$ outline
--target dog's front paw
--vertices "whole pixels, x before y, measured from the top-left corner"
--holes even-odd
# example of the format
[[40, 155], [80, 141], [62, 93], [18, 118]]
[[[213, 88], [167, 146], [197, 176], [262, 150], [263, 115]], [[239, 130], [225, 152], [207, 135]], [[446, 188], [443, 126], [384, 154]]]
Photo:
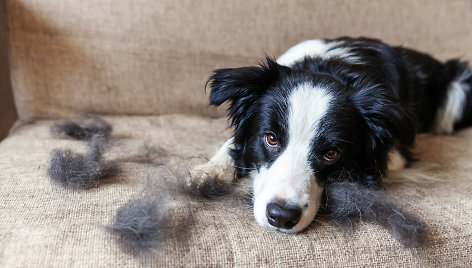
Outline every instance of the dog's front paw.
[[213, 198], [228, 194], [231, 189], [231, 180], [228, 180], [228, 175], [225, 171], [224, 167], [217, 165], [209, 161], [208, 163], [196, 166], [190, 170], [190, 176], [187, 180], [187, 186], [191, 193], [195, 194], [199, 196], [209, 198]]

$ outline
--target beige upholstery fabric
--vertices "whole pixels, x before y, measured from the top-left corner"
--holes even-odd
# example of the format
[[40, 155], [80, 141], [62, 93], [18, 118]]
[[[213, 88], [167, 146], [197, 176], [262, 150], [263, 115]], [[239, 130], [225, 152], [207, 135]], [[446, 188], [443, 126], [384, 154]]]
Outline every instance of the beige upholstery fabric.
[[[424, 249], [403, 249], [386, 230], [366, 223], [353, 233], [343, 233], [320, 219], [305, 231], [296, 235], [287, 235], [264, 229], [256, 225], [251, 210], [234, 202], [224, 201], [190, 202], [196, 222], [191, 228], [187, 243], [168, 242], [163, 251], [144, 258], [130, 256], [123, 252], [111, 235], [104, 230], [104, 225], [109, 224], [117, 208], [127, 201], [150, 177], [156, 179], [163, 175], [158, 168], [129, 163], [122, 166], [123, 172], [112, 181], [96, 189], [85, 191], [70, 191], [51, 183], [46, 173], [51, 150], [55, 148], [70, 147], [78, 151], [84, 151], [84, 144], [78, 141], [53, 139], [49, 133], [50, 121], [41, 121], [21, 127], [0, 144], [0, 267], [7, 267], [104, 267], [154, 265], [201, 267], [216, 266], [317, 267], [321, 266], [380, 267], [404, 266], [445, 267], [470, 267], [472, 263], [472, 203], [470, 197], [472, 190], [471, 163], [472, 129], [463, 131], [454, 136], [447, 137], [420, 135], [417, 148], [421, 161], [415, 164], [408, 174], [422, 168], [421, 174], [437, 178], [415, 181], [398, 179], [387, 184], [389, 192], [399, 197], [407, 210], [416, 213], [430, 225], [430, 246]], [[117, 159], [136, 154], [143, 143], [162, 146], [184, 156], [212, 155], [229, 135], [226, 120], [175, 115], [155, 117], [107, 117], [113, 126], [113, 145], [105, 157], [109, 159]], [[178, 163], [183, 167], [192, 162], [203, 161], [202, 157]]]
[[472, 3], [468, 0], [384, 0], [380, 1], [362, 0], [350, 0], [314, 1], [310, 0], [278, 1], [162, 0], [158, 1], [112, 0], [6, 0], [10, 33], [12, 80], [20, 120], [30, 120], [36, 118], [61, 117], [77, 112], [117, 114], [168, 114], [173, 113], [214, 114], [213, 110], [206, 108], [207, 97], [204, 93], [204, 85], [212, 69], [256, 63], [266, 54], [277, 56], [294, 44], [305, 39], [338, 37], [342, 35], [378, 37], [392, 44], [409, 46], [431, 53], [442, 59], [457, 57], [472, 58]]

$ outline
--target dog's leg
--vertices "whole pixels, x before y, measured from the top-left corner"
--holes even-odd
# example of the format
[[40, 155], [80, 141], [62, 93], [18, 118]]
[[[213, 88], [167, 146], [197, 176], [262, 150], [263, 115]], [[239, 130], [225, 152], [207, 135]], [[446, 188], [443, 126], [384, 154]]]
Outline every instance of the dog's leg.
[[231, 149], [233, 145], [234, 138], [229, 138], [224, 144], [212, 158], [207, 163], [200, 165], [196, 166], [190, 170], [190, 177], [188, 178], [187, 185], [188, 187], [194, 186], [198, 188], [202, 185], [210, 183], [229, 183], [233, 180], [234, 174], [234, 169], [232, 165], [233, 160], [229, 154]]

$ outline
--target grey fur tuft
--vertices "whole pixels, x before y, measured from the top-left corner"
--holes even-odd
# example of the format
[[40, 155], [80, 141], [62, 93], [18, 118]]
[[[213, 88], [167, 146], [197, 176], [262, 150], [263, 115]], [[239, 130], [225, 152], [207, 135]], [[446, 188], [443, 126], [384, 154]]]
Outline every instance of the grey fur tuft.
[[371, 190], [356, 183], [345, 182], [329, 184], [326, 189], [326, 207], [330, 218], [337, 224], [342, 227], [349, 228], [353, 228], [355, 224], [361, 221], [376, 223], [390, 230], [393, 235], [400, 243], [406, 247], [420, 247], [426, 243], [427, 226], [420, 219], [413, 215], [403, 211], [400, 206], [393, 201], [392, 198], [382, 191]]
[[162, 194], [162, 192], [174, 191], [171, 189], [153, 189], [149, 183], [144, 189], [132, 199], [117, 210], [114, 219], [113, 224], [106, 228], [113, 234], [116, 235], [121, 246], [124, 250], [134, 255], [142, 255], [151, 252], [156, 252], [163, 249], [163, 244], [171, 241], [175, 243], [185, 243], [189, 236], [188, 231], [193, 222], [188, 204], [188, 200], [183, 203], [184, 207], [174, 207], [179, 203], [172, 203], [175, 197], [167, 194]]
[[62, 122], [54, 124], [51, 129], [51, 133], [55, 136], [62, 137], [67, 137], [72, 138], [78, 140], [91, 140], [95, 136], [108, 137], [112, 130], [111, 125], [100, 117], [86, 116], [82, 116], [75, 120], [66, 120]]
[[81, 154], [75, 153], [68, 149], [62, 150], [54, 150], [52, 153], [52, 157], [48, 173], [52, 181], [60, 184], [67, 188], [78, 189], [90, 189], [98, 186], [101, 181], [115, 174], [118, 170], [117, 166], [113, 163], [105, 162], [102, 155], [105, 144], [104, 138], [96, 136], [91, 139], [86, 154]]
[[132, 200], [119, 208], [115, 216], [114, 223], [108, 228], [120, 237], [122, 246], [128, 251], [136, 255], [140, 253], [157, 247], [164, 239], [171, 226], [171, 222], [168, 217], [168, 200], [165, 198], [151, 199], [148, 197], [145, 198]]

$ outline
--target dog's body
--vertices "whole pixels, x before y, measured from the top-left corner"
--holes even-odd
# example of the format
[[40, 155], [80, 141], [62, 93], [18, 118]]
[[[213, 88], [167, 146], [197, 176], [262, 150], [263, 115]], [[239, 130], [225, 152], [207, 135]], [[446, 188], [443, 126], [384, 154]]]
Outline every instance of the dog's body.
[[303, 42], [291, 48], [275, 62], [269, 59], [259, 66], [216, 70], [209, 80], [211, 87], [210, 104], [215, 105], [230, 101], [229, 115], [235, 128], [234, 135], [207, 164], [195, 167], [192, 171], [189, 184], [197, 187], [208, 180], [222, 180], [233, 177], [222, 175], [235, 169], [238, 177], [248, 175], [253, 178], [254, 212], [256, 220], [261, 226], [289, 233], [299, 232], [311, 223], [319, 208], [324, 187], [332, 182], [351, 181], [373, 188], [380, 188], [382, 178], [388, 169], [400, 168], [410, 160], [409, 150], [418, 131], [432, 131], [439, 134], [450, 134], [455, 130], [472, 124], [472, 74], [466, 63], [452, 60], [442, 64], [428, 55], [400, 47], [390, 47], [377, 40], [340, 38], [333, 40], [312, 40]]

